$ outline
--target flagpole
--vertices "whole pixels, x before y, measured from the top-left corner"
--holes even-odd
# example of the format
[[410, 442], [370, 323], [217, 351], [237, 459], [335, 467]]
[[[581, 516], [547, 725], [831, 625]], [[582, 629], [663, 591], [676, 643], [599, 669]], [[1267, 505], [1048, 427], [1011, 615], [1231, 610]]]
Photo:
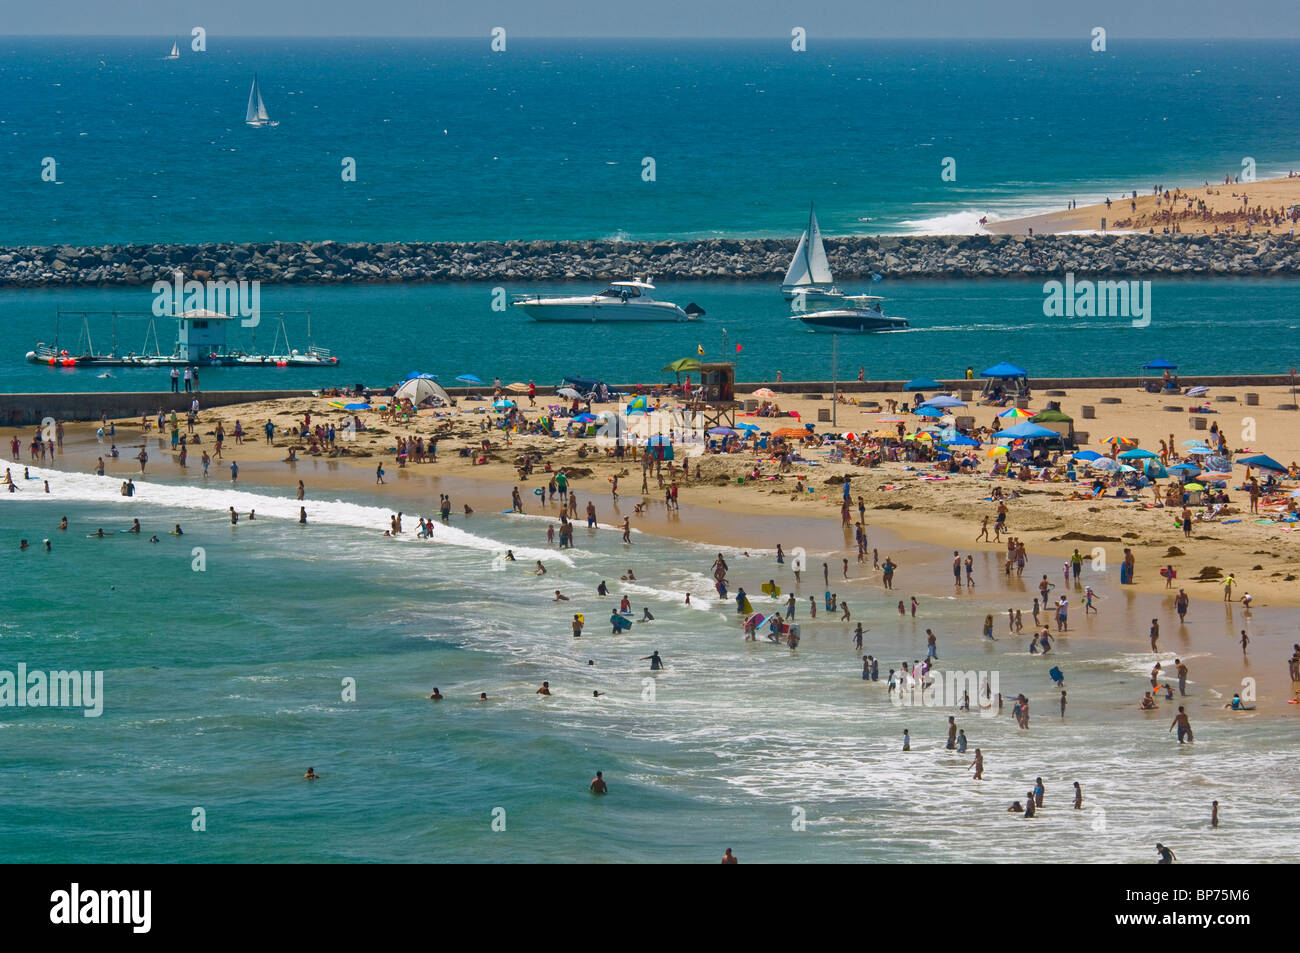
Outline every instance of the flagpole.
[[838, 334], [832, 333], [832, 379], [833, 386], [832, 399], [832, 424], [834, 429], [837, 429], [837, 384]]

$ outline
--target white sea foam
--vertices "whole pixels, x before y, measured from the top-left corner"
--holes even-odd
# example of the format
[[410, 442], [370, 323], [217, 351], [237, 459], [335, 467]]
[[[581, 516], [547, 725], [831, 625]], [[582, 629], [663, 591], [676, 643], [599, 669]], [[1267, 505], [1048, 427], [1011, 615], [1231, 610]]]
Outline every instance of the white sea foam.
[[[259, 519], [285, 520], [297, 524], [300, 506], [307, 510], [309, 523], [381, 531], [388, 528], [393, 509], [346, 502], [341, 500], [308, 500], [300, 502], [291, 497], [213, 486], [203, 487], [135, 481], [135, 496], [121, 496], [121, 482], [115, 478], [30, 467], [31, 474], [39, 479], [20, 481], [21, 490], [17, 493], [0, 493], [0, 501], [7, 503], [56, 503], [71, 501], [135, 507], [145, 504], [220, 513], [233, 507], [242, 518], [251, 510], [256, 510]], [[435, 521], [433, 537], [429, 542], [496, 553], [512, 548], [517, 558], [533, 560], [546, 558], [572, 567], [573, 559], [552, 549], [531, 547], [516, 547]], [[400, 542], [421, 543], [411, 526], [395, 540]], [[49, 480], [52, 492], [44, 494], [41, 480]], [[403, 521], [414, 523], [414, 516]], [[15, 480], [19, 481], [21, 474], [15, 473]]]

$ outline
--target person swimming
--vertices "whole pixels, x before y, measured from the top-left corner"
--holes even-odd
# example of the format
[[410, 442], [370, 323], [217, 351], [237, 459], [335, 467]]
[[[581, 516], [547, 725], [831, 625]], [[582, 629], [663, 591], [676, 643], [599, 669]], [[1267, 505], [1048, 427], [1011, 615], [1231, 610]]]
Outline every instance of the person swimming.
[[435, 686], [432, 692], [428, 697], [431, 700], [437, 701], [441, 701], [444, 697], [440, 692], [439, 688]]
[[132, 527], [126, 532], [140, 535], [141, 529], [138, 519], [133, 519]]
[[183, 530], [178, 522], [174, 527], [173, 534], [178, 536], [183, 535]]
[[316, 772], [315, 774], [314, 767], [309, 766], [306, 773], [302, 776], [306, 779], [313, 780], [319, 779], [320, 777]]
[[649, 611], [648, 607], [643, 607], [643, 615], [640, 621], [645, 622], [654, 621], [654, 617]]

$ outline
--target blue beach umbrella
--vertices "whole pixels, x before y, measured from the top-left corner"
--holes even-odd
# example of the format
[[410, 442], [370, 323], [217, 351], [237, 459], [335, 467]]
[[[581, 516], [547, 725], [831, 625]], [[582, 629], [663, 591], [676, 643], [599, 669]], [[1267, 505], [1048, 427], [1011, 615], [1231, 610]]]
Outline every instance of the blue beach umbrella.
[[1021, 439], [1054, 438], [1059, 436], [1058, 432], [1032, 423], [1024, 423], [1001, 431], [995, 435], [996, 439]]
[[1123, 452], [1118, 455], [1118, 459], [1125, 460], [1150, 459], [1158, 457], [1158, 454], [1146, 449], [1140, 448], [1134, 448]]
[[959, 435], [946, 442], [951, 446], [980, 446], [980, 441], [965, 435]]
[[1169, 471], [1184, 471], [1190, 473], [1199, 472], [1202, 468], [1192, 463], [1180, 463], [1169, 467], [1168, 468]]
[[437, 380], [436, 375], [424, 372], [413, 371], [406, 376], [405, 380], [421, 379], [426, 379]]
[[582, 423], [587, 423], [595, 421], [597, 418], [594, 414], [588, 413], [581, 413], [573, 418], [576, 421]]
[[921, 406], [926, 407], [944, 408], [953, 407], [966, 407], [966, 403], [949, 395], [939, 395], [923, 402]]
[[916, 411], [916, 415], [924, 417], [937, 418], [944, 416], [943, 412], [937, 408], [924, 406]]
[[939, 389], [943, 386], [939, 381], [926, 377], [920, 377], [907, 381], [903, 386], [904, 391], [912, 391], [935, 390]]
[[742, 422], [736, 425], [737, 429], [756, 432], [760, 430], [760, 428], [754, 424]]
[[1269, 456], [1261, 454], [1251, 456], [1241, 458], [1234, 462], [1240, 465], [1273, 471], [1281, 473], [1286, 473], [1288, 468]]
[[1006, 362], [1002, 362], [979, 373], [981, 377], [1000, 379], [1027, 377], [1027, 372], [1023, 369]]
[[1077, 452], [1073, 456], [1074, 460], [1091, 461], [1099, 459], [1102, 455], [1095, 451], [1086, 450]]
[[468, 374], [456, 377], [455, 380], [466, 383], [479, 385], [484, 384], [482, 380], [476, 376]]
[[715, 427], [707, 430], [707, 434], [715, 436], [733, 436], [737, 435], [734, 429], [727, 427]]
[[497, 400], [493, 405], [494, 409], [506, 409], [513, 408], [517, 406], [515, 402], [507, 399]]
[[1213, 455], [1214, 451], [1207, 447], [1196, 447], [1189, 450], [1188, 453], [1192, 455]]

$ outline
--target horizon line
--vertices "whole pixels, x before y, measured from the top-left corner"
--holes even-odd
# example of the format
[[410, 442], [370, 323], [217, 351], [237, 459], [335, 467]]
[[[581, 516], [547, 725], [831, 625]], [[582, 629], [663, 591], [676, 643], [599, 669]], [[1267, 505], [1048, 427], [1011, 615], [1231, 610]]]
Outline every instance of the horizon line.
[[[909, 42], [942, 40], [1007, 42], [1027, 40], [1034, 41], [1086, 42], [1091, 38], [1084, 33], [1059, 36], [984, 34], [903, 36], [843, 35], [821, 37], [812, 32], [809, 38], [821, 43], [867, 40], [882, 42]], [[727, 35], [664, 35], [628, 34], [583, 35], [532, 33], [510, 34], [511, 38], [585, 41], [632, 40], [769, 41], [784, 43], [790, 39], [789, 34]], [[216, 36], [246, 39], [292, 39], [479, 40], [492, 38], [490, 32], [472, 34], [298, 33], [255, 34], [223, 31]], [[1205, 36], [1156, 36], [1137, 34], [1108, 35], [1108, 41], [1206, 42], [1227, 41], [1273, 42], [1300, 41], [1300, 34], [1268, 37], [1223, 35]], [[187, 30], [176, 33], [145, 34], [135, 33], [0, 33], [0, 39], [56, 38], [73, 39], [163, 39], [190, 35]]]

